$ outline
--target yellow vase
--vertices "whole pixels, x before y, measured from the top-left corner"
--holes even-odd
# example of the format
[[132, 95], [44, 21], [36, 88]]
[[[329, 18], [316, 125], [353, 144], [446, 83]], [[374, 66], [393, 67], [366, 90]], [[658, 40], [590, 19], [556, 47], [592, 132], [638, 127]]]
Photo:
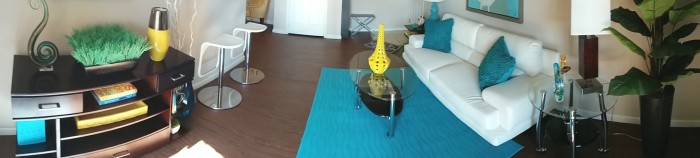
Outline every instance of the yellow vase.
[[153, 48], [149, 51], [151, 59], [154, 61], [162, 61], [165, 57], [167, 53], [169, 46], [169, 38], [168, 25], [167, 10], [166, 8], [158, 7], [153, 7], [151, 13], [149, 22], [148, 33], [147, 31], [148, 36], [148, 40], [152, 47]]
[[148, 31], [148, 40], [152, 47], [150, 51], [150, 56], [153, 61], [162, 61], [164, 58], [168, 50], [169, 46], [169, 34], [168, 30], [161, 30], [163, 31], [156, 30], [149, 28]]
[[390, 64], [390, 59], [386, 53], [385, 49], [384, 34], [384, 25], [380, 23], [379, 28], [378, 36], [377, 38], [377, 42], [375, 50], [372, 55], [368, 58], [369, 66], [373, 73], [379, 74], [383, 74], [388, 68]]

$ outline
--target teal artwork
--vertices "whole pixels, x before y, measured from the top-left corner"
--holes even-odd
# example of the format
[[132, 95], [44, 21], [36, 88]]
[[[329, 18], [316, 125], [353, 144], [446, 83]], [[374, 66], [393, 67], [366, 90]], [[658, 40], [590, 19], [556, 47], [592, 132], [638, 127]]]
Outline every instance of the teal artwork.
[[57, 48], [55, 44], [49, 41], [43, 41], [36, 47], [36, 43], [39, 36], [45, 27], [48, 21], [49, 17], [48, 7], [45, 0], [29, 0], [30, 7], [34, 10], [38, 10], [39, 6], [35, 5], [36, 3], [40, 3], [43, 10], [43, 17], [41, 21], [34, 30], [31, 35], [28, 44], [28, 53], [31, 61], [40, 66], [40, 71], [53, 71], [53, 67], [51, 66], [55, 61], [59, 53]]
[[467, 0], [467, 10], [483, 14], [494, 17], [519, 23], [522, 23], [522, 8], [523, 4], [522, 0]]

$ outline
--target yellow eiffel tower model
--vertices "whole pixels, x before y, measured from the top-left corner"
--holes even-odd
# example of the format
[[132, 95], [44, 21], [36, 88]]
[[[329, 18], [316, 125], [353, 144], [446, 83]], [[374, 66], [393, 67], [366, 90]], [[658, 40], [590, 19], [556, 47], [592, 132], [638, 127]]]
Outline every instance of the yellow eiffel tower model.
[[384, 34], [384, 25], [380, 23], [379, 28], [379, 29], [375, 51], [373, 53], [368, 59], [369, 65], [373, 73], [380, 74], [380, 75], [384, 73], [388, 68], [390, 63], [390, 60], [386, 53], [385, 49]]

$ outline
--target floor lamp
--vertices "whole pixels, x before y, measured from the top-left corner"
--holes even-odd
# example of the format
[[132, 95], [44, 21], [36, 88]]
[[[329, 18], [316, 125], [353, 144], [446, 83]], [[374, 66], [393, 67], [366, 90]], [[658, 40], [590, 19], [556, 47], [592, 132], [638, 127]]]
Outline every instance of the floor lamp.
[[575, 35], [578, 36], [579, 62], [579, 74], [584, 78], [575, 81], [581, 87], [583, 94], [602, 92], [603, 88], [602, 84], [596, 79], [598, 76], [598, 39], [596, 35], [610, 34], [602, 29], [609, 27], [611, 23], [610, 5], [611, 1], [609, 0], [572, 0], [571, 7], [571, 35]]

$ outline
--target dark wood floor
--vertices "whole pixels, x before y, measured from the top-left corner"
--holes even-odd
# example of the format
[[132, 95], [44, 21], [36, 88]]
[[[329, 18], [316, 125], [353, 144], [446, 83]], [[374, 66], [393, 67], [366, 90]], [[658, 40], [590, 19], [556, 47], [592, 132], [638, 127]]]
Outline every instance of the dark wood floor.
[[[226, 76], [224, 84], [240, 91], [243, 96], [243, 101], [238, 107], [227, 110], [215, 111], [199, 105], [190, 118], [181, 123], [188, 128], [170, 144], [146, 155], [143, 157], [167, 157], [202, 140], [226, 157], [295, 157], [302, 137], [322, 67], [347, 67], [347, 61], [356, 53], [366, 49], [361, 45], [371, 40], [368, 34], [360, 34], [355, 39], [331, 40], [314, 37], [275, 34], [268, 31], [252, 35], [251, 66], [265, 72], [265, 78], [262, 82], [252, 85], [243, 85], [236, 83]], [[600, 153], [596, 151], [596, 143], [579, 148], [577, 156], [582, 157], [642, 157], [640, 142], [622, 135], [610, 135], [610, 153]], [[672, 128], [668, 157], [700, 157], [700, 128]], [[541, 153], [535, 151], [534, 131], [531, 129], [516, 137], [515, 141], [526, 147], [513, 157], [569, 157], [568, 146], [553, 143], [549, 139], [545, 143], [549, 151]], [[611, 123], [611, 133], [624, 133], [639, 138], [640, 130], [638, 125], [615, 123]], [[14, 152], [14, 137], [4, 135], [0, 140], [0, 157], [11, 157]], [[207, 85], [214, 85], [213, 81]]]

